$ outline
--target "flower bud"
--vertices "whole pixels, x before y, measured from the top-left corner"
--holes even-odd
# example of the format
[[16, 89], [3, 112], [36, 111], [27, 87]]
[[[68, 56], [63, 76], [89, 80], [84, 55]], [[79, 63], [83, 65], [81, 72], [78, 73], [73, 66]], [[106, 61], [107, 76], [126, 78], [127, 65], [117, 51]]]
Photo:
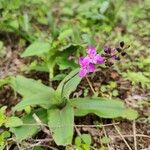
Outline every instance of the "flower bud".
[[122, 49], [120, 48], [116, 48], [116, 50], [120, 53]]
[[115, 60], [120, 60], [120, 58], [121, 57], [117, 56], [116, 55]]
[[124, 46], [124, 41], [121, 41], [120, 43], [120, 47], [123, 48]]
[[128, 53], [125, 52], [122, 52], [121, 55], [124, 56]]

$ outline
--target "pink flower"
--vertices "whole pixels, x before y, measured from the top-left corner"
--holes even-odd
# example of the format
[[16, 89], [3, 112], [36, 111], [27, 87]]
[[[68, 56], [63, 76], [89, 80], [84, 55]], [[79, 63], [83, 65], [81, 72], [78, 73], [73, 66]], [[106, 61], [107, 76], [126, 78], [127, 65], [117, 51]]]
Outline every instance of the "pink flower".
[[104, 59], [101, 55], [96, 53], [96, 48], [92, 46], [89, 46], [88, 49], [88, 53], [87, 51], [88, 55], [88, 56], [90, 60], [89, 61], [94, 64], [103, 64], [104, 63]]
[[86, 76], [86, 74], [90, 72], [94, 72], [95, 70], [95, 65], [91, 63], [90, 64], [90, 60], [89, 57], [86, 56], [85, 58], [83, 57], [80, 58], [79, 63], [81, 67], [79, 72], [79, 76], [82, 77]]
[[104, 62], [104, 58], [100, 55], [96, 53], [96, 48], [92, 46], [89, 46], [87, 52], [88, 55], [85, 57], [81, 57], [79, 61], [80, 66], [81, 66], [79, 74], [80, 77], [82, 77], [86, 76], [87, 73], [94, 72], [96, 68], [95, 67], [96, 64], [103, 64]]

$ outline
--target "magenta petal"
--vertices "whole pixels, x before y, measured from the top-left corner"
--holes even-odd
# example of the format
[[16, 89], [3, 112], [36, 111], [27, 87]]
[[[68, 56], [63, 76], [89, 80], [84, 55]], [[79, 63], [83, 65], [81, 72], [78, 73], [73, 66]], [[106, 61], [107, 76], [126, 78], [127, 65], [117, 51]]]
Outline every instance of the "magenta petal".
[[95, 65], [93, 64], [89, 64], [88, 71], [89, 72], [94, 72], [95, 70]]
[[87, 55], [86, 57], [81, 57], [79, 61], [79, 64], [82, 66], [80, 67], [85, 67], [89, 65], [90, 61], [90, 59]]
[[103, 64], [104, 63], [104, 59], [101, 55], [97, 54], [94, 59], [94, 63], [99, 64]]
[[96, 55], [96, 48], [93, 46], [89, 46], [88, 48], [88, 52], [87, 52], [89, 57], [92, 58]]
[[79, 72], [79, 76], [81, 77], [85, 77], [88, 72], [87, 73], [87, 69], [81, 68]]

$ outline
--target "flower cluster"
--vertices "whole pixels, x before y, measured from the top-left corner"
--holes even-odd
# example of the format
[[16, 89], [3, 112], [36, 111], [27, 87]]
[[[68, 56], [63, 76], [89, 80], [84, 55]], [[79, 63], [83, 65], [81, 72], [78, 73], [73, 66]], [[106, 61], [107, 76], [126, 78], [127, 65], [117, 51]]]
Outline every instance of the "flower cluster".
[[91, 72], [94, 72], [96, 68], [95, 67], [96, 64], [103, 64], [104, 62], [104, 58], [99, 54], [97, 54], [96, 49], [95, 47], [91, 46], [89, 46], [87, 50], [87, 55], [86, 57], [82, 57], [80, 58], [79, 63], [81, 68], [80, 69], [79, 76], [82, 77], [87, 76], [85, 75]]
[[116, 60], [120, 60], [121, 55], [122, 56], [124, 56], [128, 53], [125, 52], [126, 49], [130, 47], [129, 45], [125, 47], [124, 44], [123, 40], [121, 43], [120, 41], [120, 46], [116, 48], [106, 47], [104, 49], [104, 53], [102, 55], [98, 54], [97, 55], [96, 48], [92, 46], [90, 46], [88, 47], [87, 52], [87, 56], [85, 57], [80, 57], [79, 63], [80, 65], [80, 69], [79, 76], [81, 77], [85, 77], [88, 73], [92, 73], [95, 72], [96, 67], [94, 66], [97, 64], [105, 64], [107, 66], [112, 66]]
[[130, 47], [130, 45], [129, 45], [125, 47], [124, 45], [125, 45], [123, 41], [121, 43], [120, 41], [120, 46], [116, 48], [106, 47], [104, 49], [104, 54], [101, 55], [105, 58], [105, 65], [108, 66], [112, 66], [116, 60], [120, 60], [122, 56], [126, 56], [127, 54], [125, 51], [126, 49]]

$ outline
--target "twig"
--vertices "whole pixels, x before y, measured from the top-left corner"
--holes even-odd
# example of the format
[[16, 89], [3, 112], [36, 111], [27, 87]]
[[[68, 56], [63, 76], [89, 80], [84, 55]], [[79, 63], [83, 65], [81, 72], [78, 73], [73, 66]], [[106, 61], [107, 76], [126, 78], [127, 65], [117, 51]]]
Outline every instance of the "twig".
[[128, 148], [129, 150], [133, 150], [131, 148], [123, 136], [115, 124], [114, 126], [115, 128], [118, 133]]
[[39, 142], [49, 142], [54, 140], [51, 138], [46, 138], [44, 139], [33, 139], [33, 141], [37, 142], [41, 141]]
[[51, 150], [60, 150], [56, 148], [48, 145], [43, 144], [45, 145], [41, 145], [39, 146], [47, 147]]
[[28, 144], [27, 142], [28, 146], [23, 145], [26, 147], [21, 150], [28, 150], [37, 146], [41, 146], [50, 148], [52, 150], [58, 150], [58, 149], [46, 144], [41, 144], [41, 142], [39, 142], [35, 144]]
[[40, 145], [40, 146], [47, 147], [51, 150], [60, 150], [56, 148], [45, 144], [44, 145]]
[[95, 93], [95, 92], [94, 88], [93, 88], [91, 83], [89, 79], [88, 78], [87, 76], [86, 79], [94, 95]]
[[136, 133], [136, 124], [134, 119], [133, 124], [133, 130], [134, 142], [134, 149], [137, 150], [137, 146]]
[[74, 125], [77, 127], [90, 127], [94, 128], [98, 127], [102, 128], [103, 127], [111, 126], [120, 124], [120, 122], [116, 122], [116, 123], [109, 124], [97, 125]]
[[76, 125], [74, 125], [74, 127], [79, 137], [80, 135], [81, 137], [81, 134]]
[[14, 145], [14, 141], [17, 146], [19, 150], [21, 149], [20, 145], [22, 144], [20, 143], [14, 138], [8, 138], [6, 142], [6, 145], [3, 146], [5, 146], [9, 144], [10, 144], [11, 141]]
[[[103, 127], [103, 131], [106, 138], [108, 138], [104, 125]], [[108, 142], [107, 144], [108, 150], [110, 150], [110, 146]]]
[[33, 114], [33, 117], [37, 123], [41, 128], [43, 132], [44, 132], [48, 135], [50, 135], [50, 130], [49, 130], [44, 126], [42, 122], [36, 114]]
[[[150, 140], [150, 136], [148, 135], [140, 134], [136, 134], [135, 136], [138, 137], [149, 138]], [[124, 138], [133, 137], [134, 138], [134, 135], [122, 135]], [[115, 136], [114, 137], [113, 135], [108, 137], [112, 138], [120, 138], [120, 136]]]

